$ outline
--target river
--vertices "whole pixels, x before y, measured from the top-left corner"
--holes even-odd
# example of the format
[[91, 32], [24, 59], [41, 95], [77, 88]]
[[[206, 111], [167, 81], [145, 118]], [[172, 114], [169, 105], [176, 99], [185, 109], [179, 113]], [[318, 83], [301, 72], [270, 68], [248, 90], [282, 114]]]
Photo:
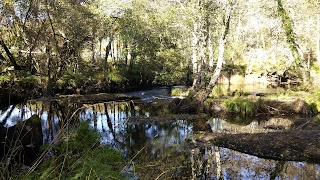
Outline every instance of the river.
[[[131, 179], [245, 179], [320, 179], [320, 165], [315, 163], [287, 161], [278, 161], [270, 159], [265, 159], [231, 150], [226, 148], [214, 146], [206, 147], [202, 147], [192, 143], [194, 140], [194, 135], [208, 125], [210, 131], [232, 133], [247, 132], [253, 133], [267, 131], [265, 127], [269, 125], [280, 125], [286, 127], [290, 127], [291, 119], [281, 119], [273, 118], [265, 120], [253, 119], [240, 124], [241, 120], [228, 119], [212, 117], [195, 122], [188, 121], [183, 119], [173, 121], [157, 122], [152, 122], [146, 121], [139, 123], [129, 120], [133, 117], [143, 118], [147, 119], [151, 117], [161, 116], [170, 113], [167, 102], [179, 97], [171, 97], [171, 88], [165, 87], [144, 91], [132, 92], [127, 94], [141, 97], [142, 101], [107, 102], [92, 104], [84, 104], [83, 107], [69, 108], [78, 110], [74, 117], [83, 121], [88, 121], [91, 127], [97, 130], [102, 136], [100, 141], [102, 144], [109, 145], [121, 152], [124, 159], [128, 162], [126, 171]], [[0, 110], [0, 123], [5, 121], [5, 127], [10, 127], [15, 125], [19, 121], [26, 120], [35, 114], [41, 118], [42, 138], [42, 143], [45, 144], [51, 142], [60, 128], [66, 108], [53, 105], [47, 102], [31, 101], [23, 105], [19, 105], [11, 106], [6, 109]]]

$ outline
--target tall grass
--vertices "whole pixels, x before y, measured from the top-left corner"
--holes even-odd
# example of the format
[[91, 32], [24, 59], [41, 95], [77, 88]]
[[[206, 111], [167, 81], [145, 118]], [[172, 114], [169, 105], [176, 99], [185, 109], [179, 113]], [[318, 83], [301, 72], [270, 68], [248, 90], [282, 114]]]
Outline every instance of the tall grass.
[[83, 122], [67, 131], [65, 131], [60, 135], [61, 144], [57, 145], [48, 145], [44, 147], [47, 151], [48, 147], [54, 152], [54, 156], [49, 156], [33, 171], [26, 176], [20, 177], [23, 179], [93, 179], [125, 179], [124, 175], [121, 174], [121, 170], [125, 166], [120, 153], [108, 147], [99, 145], [99, 139], [100, 135], [94, 130], [90, 128], [88, 122]]
[[227, 110], [228, 111], [234, 113], [240, 113], [241, 115], [248, 116], [253, 116], [256, 112], [256, 107], [252, 100], [245, 98], [244, 98], [240, 96], [236, 96], [231, 99], [228, 99], [224, 100], [223, 104]]
[[0, 127], [1, 145], [0, 150], [1, 154], [0, 165], [0, 179], [10, 179], [14, 178], [17, 174], [21, 173], [24, 169], [32, 160], [35, 155], [39, 150], [39, 143], [42, 143], [42, 136], [41, 131], [40, 120], [37, 116], [33, 116], [25, 121], [19, 121], [14, 127], [6, 128], [1, 125]]
[[227, 94], [226, 89], [225, 91], [222, 87], [218, 86], [215, 86], [210, 94], [210, 97], [214, 98], [218, 98], [224, 96], [228, 95]]

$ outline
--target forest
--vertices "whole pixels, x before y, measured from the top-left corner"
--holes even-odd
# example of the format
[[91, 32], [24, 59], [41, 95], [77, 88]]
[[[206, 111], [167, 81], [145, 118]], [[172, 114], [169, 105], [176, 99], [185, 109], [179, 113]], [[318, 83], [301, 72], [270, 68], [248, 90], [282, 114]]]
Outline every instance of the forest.
[[[287, 161], [316, 161], [312, 166], [315, 178], [319, 178], [319, 166], [320, 158], [318, 141], [320, 124], [317, 116], [320, 109], [320, 1], [316, 0], [173, 0], [1, 0], [0, 6], [0, 131], [2, 146], [0, 160], [0, 178], [19, 178], [23, 177], [27, 179], [55, 177], [66, 179], [78, 177], [82, 178], [117, 179], [137, 177], [148, 180], [146, 174], [154, 179], [168, 178], [219, 179], [228, 179], [222, 172], [221, 157], [222, 147], [268, 159], [279, 160], [266, 163], [275, 165], [266, 178], [275, 179], [286, 167], [293, 168]], [[191, 160], [184, 166], [175, 165], [174, 173], [170, 174], [173, 162], [169, 162], [166, 166], [157, 164], [155, 169], [150, 169], [149, 165], [139, 159], [142, 150], [152, 144], [150, 138], [144, 142], [137, 140], [147, 134], [150, 123], [170, 122], [170, 128], [174, 128], [173, 121], [178, 123], [180, 119], [192, 122], [193, 134], [191, 142], [200, 142], [202, 149], [176, 155]], [[36, 139], [21, 140], [21, 149], [13, 152], [6, 139], [11, 128], [21, 128], [18, 122], [16, 126], [6, 125], [17, 108], [21, 114], [18, 119], [36, 124], [42, 122], [35, 129], [48, 128], [49, 135], [40, 134], [49, 141]], [[272, 129], [271, 134], [265, 135], [259, 130], [253, 140], [246, 129], [240, 137], [237, 133], [226, 134], [203, 133], [204, 129], [215, 129], [217, 117], [227, 120], [229, 126], [238, 128], [239, 124], [251, 127], [256, 120], [267, 129]], [[164, 103], [154, 99], [150, 102], [143, 102], [145, 92], [139, 92], [155, 88], [162, 93], [163, 87], [171, 89], [170, 97], [179, 97]], [[28, 152], [22, 150], [31, 144], [24, 144], [29, 140], [39, 143], [33, 153], [34, 159], [24, 163], [16, 156]], [[99, 149], [96, 140], [103, 139], [108, 142], [108, 138], [101, 138], [100, 132], [110, 131], [114, 141], [110, 149]], [[41, 154], [55, 154], [51, 164], [42, 165], [45, 157], [37, 158]], [[248, 86], [270, 88], [272, 93], [261, 92], [258, 87], [248, 92], [243, 89]], [[86, 161], [91, 161], [95, 153], [96, 166], [77, 161], [75, 157], [80, 156]], [[106, 172], [98, 168], [104, 158], [111, 162]], [[267, 139], [277, 138], [282, 150], [276, 149]], [[106, 118], [106, 125], [99, 130], [98, 114]], [[116, 119], [125, 124], [126, 134], [117, 134], [125, 130], [115, 125]], [[211, 159], [213, 165], [209, 167], [211, 157], [205, 158], [203, 147], [214, 156]], [[292, 137], [299, 137], [308, 144], [305, 151], [298, 148], [306, 146]], [[268, 143], [271, 152], [264, 152], [258, 147]], [[94, 121], [89, 125], [81, 123], [81, 118]], [[20, 133], [31, 133], [24, 128], [32, 126], [24, 124]], [[201, 174], [213, 167], [215, 174]], [[18, 129], [12, 129], [12, 139], [19, 139], [15, 133]], [[126, 122], [115, 118], [122, 116], [120, 111], [125, 114]], [[21, 165], [28, 167], [27, 173], [19, 170]], [[187, 167], [187, 175], [176, 169]], [[286, 141], [292, 141], [297, 145], [282, 145]], [[54, 119], [58, 119], [59, 128], [55, 130]], [[88, 116], [84, 108], [89, 108], [93, 115]], [[181, 125], [188, 133], [189, 123]], [[276, 123], [267, 124], [266, 116]], [[162, 154], [168, 155], [168, 151], [156, 149]], [[236, 138], [241, 138], [242, 145], [237, 145]], [[239, 178], [235, 172], [230, 172], [231, 177]], [[290, 122], [283, 120], [284, 116], [290, 116]], [[45, 124], [43, 118], [43, 112], [47, 112]], [[167, 156], [155, 161], [166, 161]], [[100, 133], [90, 131], [91, 126]], [[16, 159], [8, 164], [6, 159]], [[58, 170], [53, 168], [58, 160]], [[97, 174], [90, 176], [93, 168]], [[30, 117], [22, 114], [30, 111]], [[296, 118], [296, 114], [308, 119]], [[69, 132], [69, 124], [75, 126]], [[130, 144], [136, 140], [137, 147]], [[14, 172], [19, 172], [17, 177], [13, 177]], [[169, 148], [171, 154], [178, 153]], [[137, 125], [132, 127], [126, 121]], [[241, 89], [231, 89], [234, 85]], [[159, 135], [152, 134], [154, 140]], [[186, 162], [182, 160], [177, 160], [181, 164]], [[157, 96], [151, 93], [152, 99]], [[137, 164], [132, 164], [136, 158]], [[217, 145], [212, 148], [209, 144]], [[254, 142], [257, 147], [249, 143]], [[165, 125], [156, 128], [162, 129]]]
[[320, 61], [319, 42], [319, 28], [318, 1], [304, 0], [291, 2], [283, 1], [212, 1], [208, 0], [202, 1], [149, 1], [145, 0], [129, 1], [40, 1], [35, 0], [25, 1], [4, 0], [0, 3], [1, 17], [1, 55], [1, 74], [0, 79], [2, 100], [10, 93], [12, 97], [26, 96], [31, 97], [48, 96], [56, 94], [93, 93], [159, 85], [192, 85], [196, 90], [206, 87], [210, 84], [214, 84], [219, 74], [229, 80], [232, 75], [240, 74], [247, 77], [243, 83], [264, 83], [269, 80], [302, 84], [317, 81], [317, 68]]

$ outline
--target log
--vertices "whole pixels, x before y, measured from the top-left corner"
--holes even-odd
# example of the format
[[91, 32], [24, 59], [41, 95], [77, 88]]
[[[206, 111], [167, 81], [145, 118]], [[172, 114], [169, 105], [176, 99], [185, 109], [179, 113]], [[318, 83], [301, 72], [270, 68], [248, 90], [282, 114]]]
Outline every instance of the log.
[[320, 162], [320, 131], [316, 130], [304, 130], [302, 131], [286, 131], [278, 132], [258, 133], [252, 134], [248, 133], [232, 134], [216, 133], [212, 133], [202, 132], [196, 135], [196, 142], [200, 145], [206, 146], [210, 146], [213, 144], [218, 146], [227, 148], [262, 158], [278, 160], [293, 161], [299, 161]]

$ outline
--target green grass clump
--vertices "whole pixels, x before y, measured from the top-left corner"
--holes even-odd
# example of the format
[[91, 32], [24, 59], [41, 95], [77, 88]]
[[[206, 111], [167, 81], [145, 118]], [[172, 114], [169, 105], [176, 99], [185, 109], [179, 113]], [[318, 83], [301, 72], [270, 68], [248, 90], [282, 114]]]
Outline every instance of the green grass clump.
[[40, 164], [36, 170], [29, 175], [21, 178], [22, 179], [93, 179], [126, 179], [124, 175], [120, 173], [125, 165], [120, 153], [107, 146], [98, 146], [98, 143], [100, 135], [89, 127], [88, 123], [82, 122], [77, 128], [72, 130], [61, 138], [62, 142], [60, 146], [50, 146], [51, 150], [55, 152], [55, 155], [44, 161]]
[[186, 88], [173, 88], [171, 92], [172, 96], [188, 96], [188, 95], [190, 91], [190, 89]]
[[249, 100], [251, 99], [244, 98], [240, 96], [236, 96], [231, 99], [228, 99], [224, 100], [223, 104], [229, 113], [230, 112], [235, 113], [239, 113], [245, 116], [250, 116], [254, 115], [256, 111], [256, 107], [253, 101]]
[[214, 98], [218, 98], [224, 96], [228, 95], [227, 94], [227, 93], [223, 88], [219, 86], [215, 86], [210, 94], [210, 97]]
[[318, 114], [320, 111], [320, 90], [317, 90], [313, 92], [312, 93], [305, 97], [306, 102], [310, 105], [312, 106], [312, 110], [313, 114]]

